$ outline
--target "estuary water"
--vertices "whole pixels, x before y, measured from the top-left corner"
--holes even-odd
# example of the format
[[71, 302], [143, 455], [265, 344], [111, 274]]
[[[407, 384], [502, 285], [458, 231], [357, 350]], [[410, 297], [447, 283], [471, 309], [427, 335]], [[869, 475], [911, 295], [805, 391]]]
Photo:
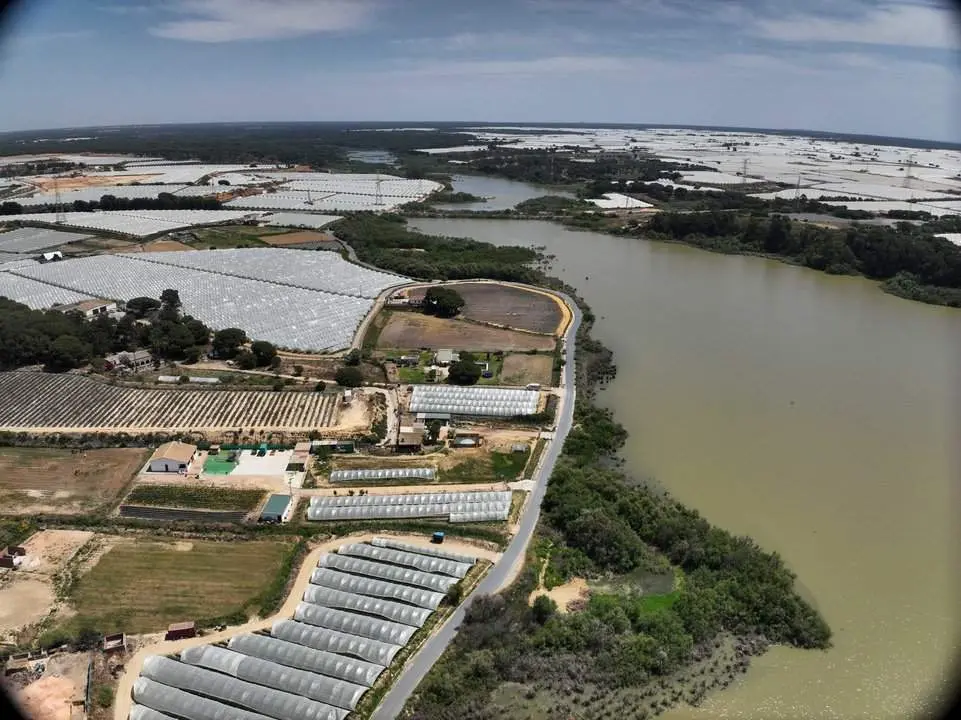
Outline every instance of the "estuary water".
[[593, 335], [613, 350], [619, 374], [599, 399], [631, 433], [624, 455], [629, 473], [654, 479], [719, 527], [752, 537], [766, 549], [778, 552], [798, 576], [800, 592], [820, 609], [834, 631], [834, 648], [825, 652], [775, 648], [753, 662], [750, 671], [727, 690], [712, 694], [700, 708], [678, 707], [663, 716], [672, 720], [722, 718], [906, 718], [924, 716], [959, 674], [953, 661], [961, 646], [961, 586], [958, 442], [961, 437], [961, 311], [925, 305], [885, 295], [873, 281], [830, 276], [764, 259], [721, 255], [682, 246], [576, 231], [536, 221], [419, 219], [412, 226], [428, 233], [469, 237], [500, 244], [544, 246], [555, 258], [552, 272], [576, 288], [598, 316]]

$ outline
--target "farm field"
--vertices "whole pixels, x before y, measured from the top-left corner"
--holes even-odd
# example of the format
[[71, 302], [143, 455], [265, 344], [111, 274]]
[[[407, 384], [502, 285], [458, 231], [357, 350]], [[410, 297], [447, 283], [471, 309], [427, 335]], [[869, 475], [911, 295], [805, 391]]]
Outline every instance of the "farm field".
[[444, 348], [476, 351], [487, 350], [522, 351], [529, 350], [553, 350], [555, 341], [552, 336], [530, 334], [504, 328], [496, 328], [455, 319], [445, 319], [412, 312], [393, 312], [379, 335], [377, 346], [384, 349], [388, 348], [397, 349]]
[[203, 390], [148, 390], [113, 386], [76, 375], [55, 375], [27, 372], [0, 373], [0, 429], [16, 431], [55, 432], [116, 431], [139, 432], [211, 431], [245, 428], [268, 430], [310, 430], [328, 426], [336, 423], [336, 395], [307, 392], [270, 392]]
[[274, 236], [281, 236], [288, 232], [283, 229], [274, 229], [240, 225], [223, 226], [197, 229], [192, 231], [198, 240], [189, 242], [191, 248], [200, 250], [207, 249], [222, 249], [256, 247], [261, 247], [266, 244], [264, 238]]
[[251, 511], [257, 507], [265, 493], [259, 490], [235, 489], [203, 486], [146, 484], [136, 486], [124, 500], [125, 504], [129, 504], [175, 508], [193, 508], [213, 510]]
[[146, 461], [150, 451], [144, 449], [128, 448], [99, 449], [74, 452], [52, 448], [2, 447], [0, 451], [0, 508], [7, 513], [30, 515], [38, 513], [68, 514], [83, 513], [112, 502]]
[[505, 357], [500, 375], [500, 382], [505, 385], [515, 385], [522, 386], [531, 383], [539, 383], [544, 386], [552, 386], [553, 364], [553, 357], [549, 355], [512, 354]]
[[[508, 326], [523, 330], [547, 334], [554, 334], [560, 332], [567, 313], [563, 311], [560, 305], [549, 295], [512, 286], [495, 283], [457, 283], [448, 285], [462, 296], [466, 304], [462, 313], [465, 318], [482, 322]], [[411, 291], [411, 297], [422, 297], [427, 288], [419, 288]]]
[[91, 624], [102, 632], [140, 633], [160, 631], [173, 622], [212, 618], [249, 608], [252, 612], [259, 609], [257, 599], [272, 583], [290, 544], [282, 542], [237, 542], [191, 541], [169, 542], [139, 540], [118, 542], [76, 583], [69, 596], [70, 603], [77, 614], [70, 622]]
[[[280, 247], [296, 245], [317, 244], [321, 243], [332, 247], [339, 248], [339, 244], [329, 235], [321, 232], [311, 231], [295, 231], [297, 232], [275, 233], [266, 234], [260, 237], [268, 245]], [[264, 227], [259, 229], [263, 231]]]

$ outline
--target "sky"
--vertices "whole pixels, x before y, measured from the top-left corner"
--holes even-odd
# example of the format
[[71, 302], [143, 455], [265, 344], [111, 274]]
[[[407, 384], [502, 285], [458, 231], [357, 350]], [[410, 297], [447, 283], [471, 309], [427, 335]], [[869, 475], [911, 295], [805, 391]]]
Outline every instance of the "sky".
[[274, 120], [661, 123], [822, 130], [961, 141], [960, 25], [957, 8], [932, 0], [401, 0], [25, 0], [0, 34], [0, 131], [130, 124]]

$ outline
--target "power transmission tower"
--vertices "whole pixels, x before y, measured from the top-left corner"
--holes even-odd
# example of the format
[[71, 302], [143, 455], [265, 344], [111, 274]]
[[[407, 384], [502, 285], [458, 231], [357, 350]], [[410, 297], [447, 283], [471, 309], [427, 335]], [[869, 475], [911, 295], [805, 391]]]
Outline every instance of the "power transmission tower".
[[54, 178], [55, 205], [56, 209], [55, 224], [66, 224], [66, 217], [63, 206], [57, 177]]
[[909, 158], [906, 172], [903, 183], [903, 187], [908, 188], [912, 187], [913, 175], [913, 171], [915, 164], [916, 155], [912, 154]]
[[382, 185], [382, 178], [379, 172], [376, 179], [375, 206], [379, 208], [383, 206]]
[[742, 174], [742, 184], [747, 184], [747, 176], [748, 170], [749, 160], [746, 156], [743, 161]]
[[795, 212], [799, 211], [800, 199], [800, 194], [801, 174], [799, 173], [796, 185], [794, 198], [795, 202]]

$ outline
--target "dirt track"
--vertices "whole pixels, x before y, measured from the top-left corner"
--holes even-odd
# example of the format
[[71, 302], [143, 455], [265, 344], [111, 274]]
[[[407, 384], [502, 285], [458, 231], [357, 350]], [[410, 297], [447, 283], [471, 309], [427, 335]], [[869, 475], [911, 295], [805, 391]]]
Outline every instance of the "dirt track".
[[[127, 720], [132, 702], [132, 685], [139, 675], [145, 658], [151, 655], [163, 655], [177, 653], [186, 648], [224, 641], [235, 635], [268, 628], [276, 621], [292, 617], [321, 554], [335, 549], [344, 543], [368, 541], [376, 536], [390, 536], [405, 542], [428, 547], [431, 541], [425, 536], [410, 536], [382, 532], [378, 533], [359, 533], [330, 540], [312, 548], [301, 566], [287, 599], [279, 612], [268, 618], [252, 620], [245, 624], [199, 637], [176, 641], [161, 641], [141, 648], [126, 662], [116, 690], [113, 720]], [[449, 539], [444, 542], [444, 549], [468, 554], [495, 562], [500, 558], [500, 553], [463, 541]]]

